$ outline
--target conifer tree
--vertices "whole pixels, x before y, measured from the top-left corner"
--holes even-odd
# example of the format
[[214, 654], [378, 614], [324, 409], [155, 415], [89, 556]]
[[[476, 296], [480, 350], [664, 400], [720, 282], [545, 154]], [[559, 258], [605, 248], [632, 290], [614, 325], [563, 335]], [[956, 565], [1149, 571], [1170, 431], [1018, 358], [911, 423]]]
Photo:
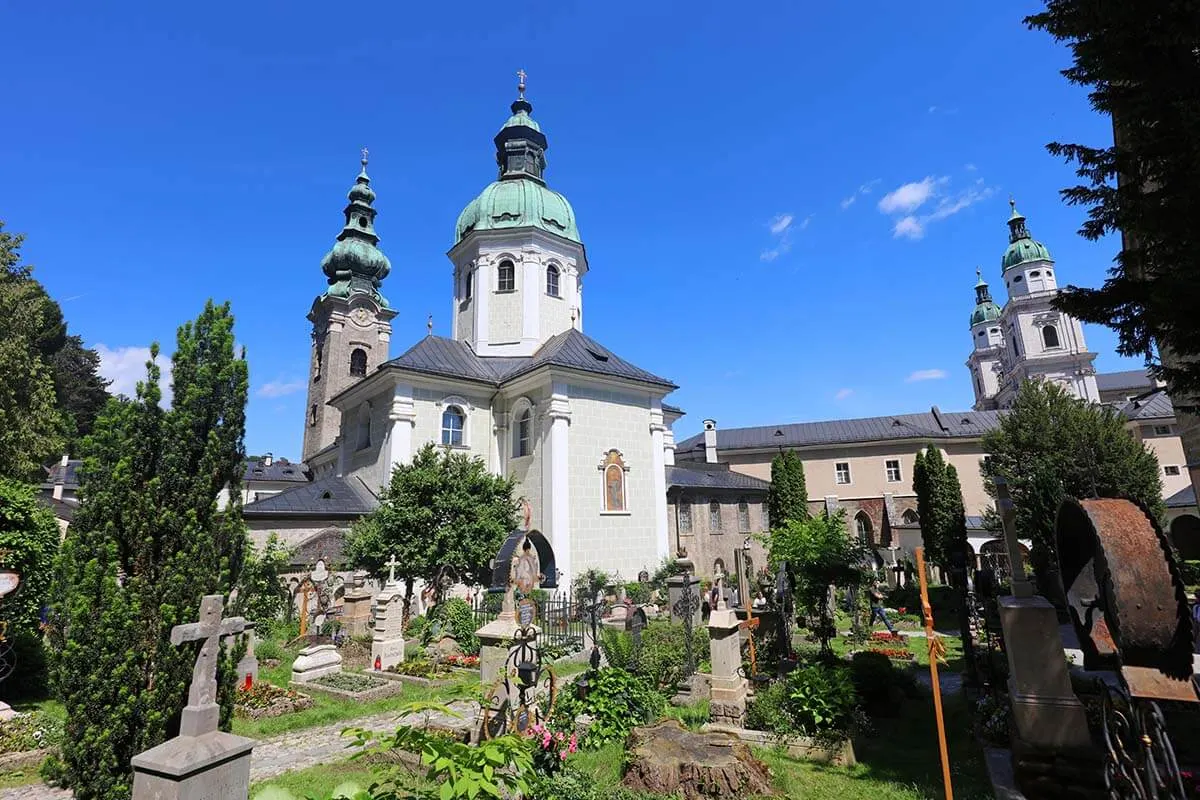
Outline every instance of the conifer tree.
[[965, 513], [960, 483], [955, 468], [945, 462], [939, 449], [930, 444], [924, 452], [918, 452], [914, 468], [913, 488], [918, 500], [918, 515], [927, 559], [943, 567], [949, 567], [951, 553], [957, 548], [963, 548], [966, 543]]
[[804, 469], [802, 460], [793, 450], [781, 451], [772, 461], [771, 470], [771, 484], [768, 495], [768, 506], [771, 528], [783, 527], [790, 521], [802, 521], [809, 518], [808, 501]]
[[[247, 380], [247, 363], [234, 355], [233, 321], [228, 304], [216, 306], [210, 301], [197, 319], [179, 328], [172, 372], [173, 404], [169, 410], [160, 406], [158, 347], [154, 344], [146, 382], [139, 384], [135, 400], [110, 400], [85, 445], [81, 507], [57, 560], [51, 612], [52, 683], [68, 717], [58, 778], [81, 800], [128, 798], [131, 790], [130, 758], [176, 734], [199, 644], [175, 648], [168, 641], [172, 626], [194, 621], [202, 595], [228, 592], [240, 571], [245, 539], [240, 503]], [[231, 501], [226, 510], [217, 509], [217, 493], [228, 484]]]

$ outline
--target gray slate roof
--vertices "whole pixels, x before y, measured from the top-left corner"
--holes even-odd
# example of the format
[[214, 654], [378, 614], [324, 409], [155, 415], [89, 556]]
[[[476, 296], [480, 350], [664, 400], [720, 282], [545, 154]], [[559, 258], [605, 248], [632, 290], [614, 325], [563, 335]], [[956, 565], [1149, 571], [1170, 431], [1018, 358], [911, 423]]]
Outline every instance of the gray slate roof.
[[[792, 447], [891, 440], [976, 438], [998, 426], [999, 411], [942, 412], [935, 407], [925, 413], [740, 428], [717, 429], [717, 450]], [[683, 452], [704, 447], [703, 433], [685, 439], [676, 449]]]
[[284, 458], [273, 459], [269, 467], [263, 460], [246, 459], [243, 481], [270, 481], [303, 483], [308, 481], [307, 466], [302, 462], [291, 462]]
[[67, 488], [79, 486], [79, 469], [83, 463], [81, 459], [70, 459], [65, 466], [60, 461], [55, 463], [52, 467], [47, 468], [47, 477], [45, 485], [50, 486], [60, 482]]
[[1175, 416], [1173, 405], [1165, 391], [1161, 390], [1148, 395], [1129, 401], [1120, 407], [1120, 412], [1127, 418], [1131, 420], [1146, 420], [1168, 418]]
[[688, 488], [721, 489], [766, 492], [771, 487], [769, 482], [729, 470], [727, 464], [683, 463], [674, 466], [668, 465], [666, 469], [666, 482], [668, 487]]
[[1099, 391], [1129, 390], [1154, 388], [1155, 382], [1145, 369], [1096, 374], [1096, 380]]
[[427, 336], [402, 355], [388, 362], [386, 366], [443, 377], [461, 377], [497, 386], [545, 365], [564, 367], [600, 375], [623, 378], [673, 389], [677, 387], [671, 381], [644, 370], [617, 356], [594, 340], [573, 328], [547, 339], [532, 357], [478, 357], [466, 343], [438, 336]]
[[366, 514], [378, 507], [378, 499], [360, 478], [327, 477], [289, 489], [245, 505], [242, 513], [248, 517], [354, 517]]
[[1194, 487], [1195, 486], [1189, 485], [1165, 500], [1165, 503], [1168, 508], [1182, 508], [1193, 507], [1197, 504]]

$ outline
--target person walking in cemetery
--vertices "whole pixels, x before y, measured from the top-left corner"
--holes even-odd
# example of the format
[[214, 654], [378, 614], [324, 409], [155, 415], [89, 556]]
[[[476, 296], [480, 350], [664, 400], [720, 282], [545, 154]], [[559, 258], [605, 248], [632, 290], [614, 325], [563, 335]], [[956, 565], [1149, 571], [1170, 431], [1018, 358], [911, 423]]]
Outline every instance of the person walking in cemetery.
[[871, 614], [868, 626], [872, 628], [877, 618], [885, 625], [889, 633], [895, 634], [895, 630], [887, 616], [886, 611], [883, 606], [884, 596], [882, 593], [880, 584], [877, 584], [870, 589], [870, 596]]

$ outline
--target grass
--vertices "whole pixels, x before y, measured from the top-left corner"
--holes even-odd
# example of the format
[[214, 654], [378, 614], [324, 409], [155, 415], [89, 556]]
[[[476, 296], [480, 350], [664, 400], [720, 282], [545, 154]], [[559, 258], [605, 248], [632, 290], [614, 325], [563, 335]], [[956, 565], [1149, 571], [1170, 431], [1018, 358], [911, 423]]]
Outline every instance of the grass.
[[288, 773], [269, 780], [256, 783], [251, 786], [250, 795], [252, 799], [259, 793], [268, 788], [286, 791], [298, 798], [326, 795], [345, 782], [353, 783], [364, 789], [368, 787], [374, 782], [375, 778], [369, 766], [356, 761], [346, 761], [337, 763], [317, 766], [309, 769]]

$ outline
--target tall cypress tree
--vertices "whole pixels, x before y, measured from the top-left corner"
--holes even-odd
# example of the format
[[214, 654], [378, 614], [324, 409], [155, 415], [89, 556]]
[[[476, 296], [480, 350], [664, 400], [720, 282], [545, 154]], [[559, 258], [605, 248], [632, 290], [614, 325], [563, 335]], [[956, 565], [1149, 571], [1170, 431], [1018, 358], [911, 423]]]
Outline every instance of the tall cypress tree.
[[782, 527], [789, 521], [802, 521], [809, 518], [808, 501], [804, 469], [802, 460], [793, 450], [782, 451], [772, 460], [771, 471], [771, 484], [768, 495], [768, 510], [772, 529]]
[[949, 558], [953, 548], [966, 544], [965, 514], [961, 488], [955, 468], [945, 462], [939, 449], [930, 444], [924, 452], [918, 452], [914, 468], [913, 490], [917, 497], [921, 531], [927, 559], [943, 567], [949, 566]]
[[[245, 537], [239, 501], [248, 378], [246, 362], [234, 354], [233, 320], [228, 304], [216, 306], [210, 301], [198, 319], [179, 328], [173, 360], [173, 407], [160, 407], [159, 368], [153, 359], [133, 401], [110, 400], [85, 445], [81, 507], [58, 558], [51, 611], [52, 681], [67, 713], [60, 778], [81, 800], [127, 798], [131, 791], [130, 758], [176, 734], [188, 690], [197, 647], [173, 647], [167, 638], [173, 625], [194, 621], [202, 595], [229, 592], [241, 567]], [[225, 510], [217, 509], [217, 493], [228, 484], [231, 502]]]

